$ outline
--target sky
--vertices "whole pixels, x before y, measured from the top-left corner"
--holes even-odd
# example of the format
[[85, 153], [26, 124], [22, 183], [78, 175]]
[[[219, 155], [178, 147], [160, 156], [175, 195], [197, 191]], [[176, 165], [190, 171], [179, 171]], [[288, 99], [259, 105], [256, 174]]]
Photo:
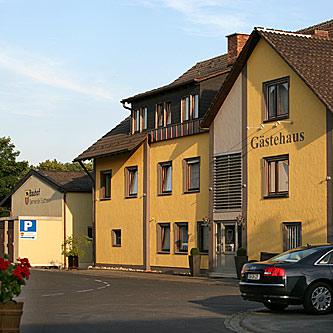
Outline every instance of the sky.
[[56, 159], [63, 162], [71, 161], [129, 114], [122, 106], [120, 100], [129, 96], [152, 89], [171, 82], [197, 62], [226, 53], [226, 36], [235, 32], [250, 33], [254, 27], [262, 27], [289, 30], [295, 30], [332, 19], [333, 1], [275, 0], [56, 0], [0, 0], [0, 137], [9, 136], [21, 154], [18, 158], [36, 164], [47, 159]]

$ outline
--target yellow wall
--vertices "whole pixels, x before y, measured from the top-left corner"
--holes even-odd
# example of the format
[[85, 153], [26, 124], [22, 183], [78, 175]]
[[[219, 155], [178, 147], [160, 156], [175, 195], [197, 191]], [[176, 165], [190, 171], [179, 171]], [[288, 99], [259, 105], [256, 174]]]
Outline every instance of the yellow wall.
[[[189, 242], [188, 246], [189, 252], [192, 247], [197, 247], [197, 222], [208, 216], [208, 197], [209, 171], [208, 142], [209, 136], [207, 132], [204, 134], [196, 135], [155, 143], [151, 146], [150, 155], [150, 163], [151, 167], [150, 176], [150, 189], [151, 193], [150, 210], [150, 238], [151, 266], [158, 266], [179, 267], [188, 268], [188, 255], [178, 254], [174, 254], [174, 222], [188, 222]], [[200, 193], [183, 194], [183, 159], [192, 157], [200, 157]], [[162, 196], [158, 196], [158, 163], [167, 161], [172, 161], [172, 195]], [[157, 228], [156, 224], [162, 222], [171, 222], [171, 238], [170, 240], [171, 250], [170, 254], [157, 254], [157, 244], [156, 240], [157, 232]], [[208, 256], [202, 254], [202, 268], [208, 268]]]
[[[142, 198], [143, 170], [143, 145], [131, 155], [126, 154], [118, 155], [112, 158], [96, 159], [96, 258], [96, 262], [104, 264], [137, 265], [143, 265], [143, 202]], [[137, 198], [125, 199], [125, 168], [130, 166], [138, 166], [138, 194]], [[112, 169], [111, 192], [111, 200], [99, 200], [100, 176], [100, 171]], [[112, 247], [111, 229], [121, 229], [121, 238], [122, 243], [121, 247]]]
[[[247, 68], [248, 86], [247, 100], [248, 104], [248, 148], [247, 152], [248, 157], [248, 249], [250, 258], [259, 258], [259, 251], [279, 252], [283, 249], [282, 222], [302, 222], [302, 244], [326, 242], [326, 207], [327, 203], [326, 196], [326, 111], [324, 106], [305, 84], [266, 42], [261, 39], [249, 59]], [[273, 126], [274, 122], [264, 124], [264, 129], [259, 130], [253, 129], [262, 123], [264, 109], [262, 89], [263, 82], [279, 78], [286, 76], [290, 77], [289, 101], [290, 101], [289, 113], [292, 124], [282, 122], [277, 127]], [[280, 154], [289, 154], [289, 198], [263, 199], [264, 189], [263, 158]], [[252, 149], [250, 143], [252, 137], [262, 135], [266, 138], [280, 132], [285, 134], [300, 132], [304, 132], [305, 138], [303, 142]]]
[[[83, 239], [86, 239], [88, 235], [88, 226], [92, 226], [92, 193], [66, 193], [66, 232], [67, 236], [74, 235], [74, 237], [79, 237]], [[83, 254], [79, 258], [80, 264], [87, 263], [92, 263], [92, 242], [83, 242], [82, 246]]]
[[[63, 266], [63, 257], [61, 254], [61, 245], [63, 242], [63, 222], [62, 218], [52, 217], [40, 217], [36, 216], [30, 217], [24, 217], [20, 216], [15, 222], [15, 235], [17, 231], [16, 239], [18, 239], [15, 243], [17, 249], [17, 253], [16, 257], [27, 257], [33, 266]], [[22, 219], [36, 219], [37, 227], [37, 236], [35, 240], [23, 239], [19, 238], [19, 220]]]

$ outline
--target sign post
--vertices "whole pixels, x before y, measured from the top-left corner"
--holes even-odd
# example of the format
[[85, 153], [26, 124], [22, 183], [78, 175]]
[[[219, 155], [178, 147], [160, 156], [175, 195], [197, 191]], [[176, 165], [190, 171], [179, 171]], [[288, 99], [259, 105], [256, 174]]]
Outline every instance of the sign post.
[[22, 220], [24, 219], [20, 220], [20, 228], [19, 232], [20, 236], [20, 239], [23, 239], [36, 240], [37, 236], [37, 221], [35, 220]]

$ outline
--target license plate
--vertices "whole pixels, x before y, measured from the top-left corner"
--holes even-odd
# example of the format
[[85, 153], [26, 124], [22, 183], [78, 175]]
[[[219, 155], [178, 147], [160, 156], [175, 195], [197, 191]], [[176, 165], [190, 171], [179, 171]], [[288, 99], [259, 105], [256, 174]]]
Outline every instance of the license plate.
[[250, 280], [260, 280], [260, 274], [251, 273], [247, 275], [247, 279]]

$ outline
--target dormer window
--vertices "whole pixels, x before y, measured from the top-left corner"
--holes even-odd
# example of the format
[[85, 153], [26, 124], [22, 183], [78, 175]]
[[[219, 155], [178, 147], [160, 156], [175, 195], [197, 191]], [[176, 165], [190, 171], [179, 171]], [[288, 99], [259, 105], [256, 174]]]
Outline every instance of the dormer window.
[[183, 97], [181, 101], [181, 118], [182, 122], [185, 122], [190, 120], [199, 118], [199, 95], [195, 94], [197, 95], [191, 95]]
[[142, 129], [145, 130], [146, 130], [148, 126], [148, 122], [147, 107], [143, 107], [141, 110], [142, 124]]
[[148, 126], [148, 121], [147, 117], [148, 117], [147, 111], [148, 113], [147, 107], [142, 107], [142, 108], [135, 110], [132, 111], [132, 134], [146, 130]]
[[135, 110], [135, 132], [140, 132], [140, 110]]

